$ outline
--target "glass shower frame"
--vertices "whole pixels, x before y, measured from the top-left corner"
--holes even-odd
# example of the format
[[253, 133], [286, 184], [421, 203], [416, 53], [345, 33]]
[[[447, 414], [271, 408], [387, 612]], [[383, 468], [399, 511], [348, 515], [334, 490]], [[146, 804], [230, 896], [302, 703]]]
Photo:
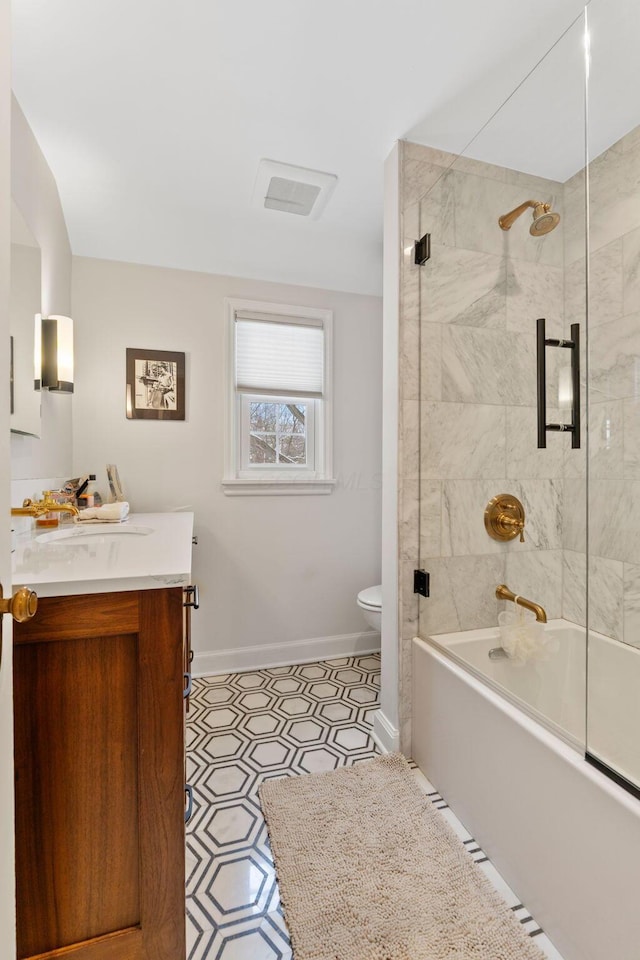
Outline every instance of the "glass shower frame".
[[588, 96], [586, 165], [585, 170], [588, 234], [587, 269], [588, 303], [586, 388], [589, 406], [589, 436], [587, 482], [588, 570], [586, 588], [589, 624], [586, 701], [586, 759], [640, 799], [640, 483], [640, 272], [640, 113], [633, 93], [640, 88], [640, 66], [637, 55], [637, 42], [640, 37], [640, 9], [624, 0], [592, 0], [585, 12]]
[[[406, 675], [406, 639], [414, 616], [420, 637], [447, 635], [450, 655], [457, 656], [449, 638], [480, 629], [495, 629], [500, 611], [494, 588], [503, 583], [545, 608], [550, 620], [539, 663], [488, 664], [504, 689], [509, 666], [541, 688], [532, 712], [542, 721], [571, 713], [570, 729], [557, 729], [587, 760], [640, 797], [640, 671], [640, 127], [634, 127], [633, 104], [623, 104], [618, 118], [620, 138], [612, 142], [606, 93], [613, 82], [640, 90], [640, 68], [631, 54], [640, 35], [640, 18], [621, 0], [593, 0], [460, 154], [404, 144], [402, 304], [401, 336], [406, 377], [402, 387], [401, 410], [405, 441], [413, 426], [419, 438], [414, 482], [409, 449], [402, 461], [403, 577], [410, 576], [409, 558], [429, 574], [429, 597], [416, 596], [414, 613], [405, 583], [400, 676]], [[547, 338], [567, 341], [573, 323], [580, 324], [581, 449], [573, 451], [567, 433], [548, 433], [545, 451], [536, 444], [535, 323], [545, 317]], [[482, 513], [490, 498], [503, 493], [518, 497], [525, 509], [524, 541], [494, 542], [486, 536]], [[546, 237], [530, 237], [526, 212], [506, 233], [497, 218], [527, 199], [549, 202], [562, 216], [558, 229]], [[568, 422], [566, 358], [547, 348], [546, 417], [551, 422]], [[551, 706], [539, 678], [552, 658], [565, 656]], [[430, 234], [430, 259], [418, 266], [412, 242]], [[627, 50], [629, 64], [612, 63], [611, 50]], [[410, 516], [417, 516], [417, 537], [413, 539]], [[544, 91], [556, 90], [554, 109]], [[636, 297], [636, 315], [630, 318], [628, 306]], [[505, 693], [527, 708], [521, 694]], [[561, 620], [573, 626], [562, 633]]]

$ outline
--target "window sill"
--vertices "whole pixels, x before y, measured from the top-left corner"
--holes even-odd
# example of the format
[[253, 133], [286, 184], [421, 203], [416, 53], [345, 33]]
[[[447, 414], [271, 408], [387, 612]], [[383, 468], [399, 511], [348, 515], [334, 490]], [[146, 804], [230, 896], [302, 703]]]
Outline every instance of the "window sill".
[[221, 481], [225, 496], [318, 495], [328, 495], [332, 492], [337, 483], [336, 479], [282, 480], [274, 480], [267, 478], [246, 479], [234, 478]]

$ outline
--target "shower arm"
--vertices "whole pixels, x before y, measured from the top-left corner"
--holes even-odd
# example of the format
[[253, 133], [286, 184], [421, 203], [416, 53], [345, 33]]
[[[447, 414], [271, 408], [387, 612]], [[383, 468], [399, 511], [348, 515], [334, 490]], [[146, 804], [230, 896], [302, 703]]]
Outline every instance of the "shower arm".
[[509, 230], [515, 221], [528, 209], [542, 207], [546, 213], [551, 209], [550, 204], [546, 204], [536, 200], [527, 200], [513, 210], [506, 214], [501, 216], [498, 221], [502, 230]]
[[542, 606], [521, 596], [516, 596], [505, 584], [501, 584], [496, 589], [496, 598], [513, 602], [529, 610], [534, 613], [538, 622], [546, 623], [547, 619], [546, 612]]

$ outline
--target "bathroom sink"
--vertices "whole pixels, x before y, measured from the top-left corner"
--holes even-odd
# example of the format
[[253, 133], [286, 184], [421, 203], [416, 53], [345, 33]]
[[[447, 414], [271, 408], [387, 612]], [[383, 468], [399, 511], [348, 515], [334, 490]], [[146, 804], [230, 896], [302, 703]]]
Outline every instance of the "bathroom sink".
[[75, 524], [67, 529], [61, 529], [37, 535], [35, 539], [41, 543], [48, 543], [65, 542], [82, 539], [97, 538], [131, 536], [146, 536], [153, 533], [153, 527], [131, 524], [86, 523], [86, 524]]

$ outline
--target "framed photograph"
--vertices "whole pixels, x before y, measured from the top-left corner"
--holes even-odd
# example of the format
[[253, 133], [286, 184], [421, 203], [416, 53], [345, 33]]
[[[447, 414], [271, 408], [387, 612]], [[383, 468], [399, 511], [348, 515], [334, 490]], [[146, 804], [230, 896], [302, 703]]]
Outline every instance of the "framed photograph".
[[173, 420], [185, 420], [185, 353], [144, 349], [126, 348], [126, 415], [128, 419]]

